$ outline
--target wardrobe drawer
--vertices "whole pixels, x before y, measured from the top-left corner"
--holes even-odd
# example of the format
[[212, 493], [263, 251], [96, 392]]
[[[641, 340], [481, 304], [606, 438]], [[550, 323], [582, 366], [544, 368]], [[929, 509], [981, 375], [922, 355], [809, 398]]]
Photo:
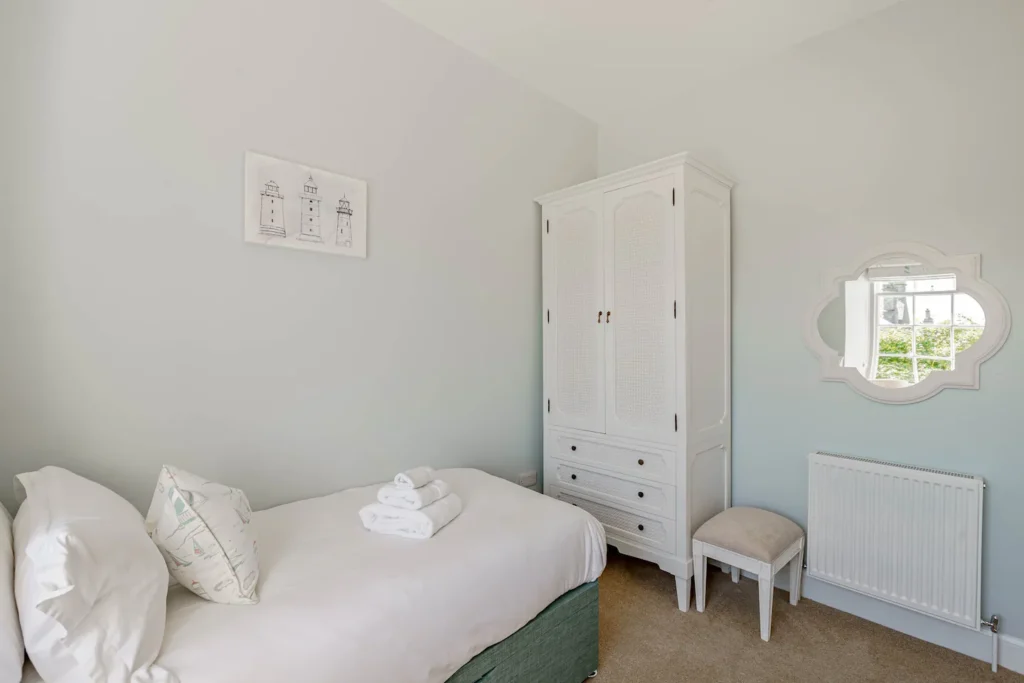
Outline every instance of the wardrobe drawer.
[[549, 430], [548, 435], [548, 456], [584, 464], [591, 464], [621, 473], [671, 484], [675, 483], [675, 453], [651, 448], [632, 446], [628, 447], [576, 435], [571, 433]]
[[553, 486], [550, 494], [561, 501], [575, 505], [587, 511], [605, 526], [607, 531], [626, 540], [655, 548], [671, 554], [675, 549], [675, 525], [673, 521], [624, 510], [604, 504], [594, 502], [571, 494]]
[[665, 484], [649, 482], [641, 483], [624, 479], [613, 475], [593, 471], [572, 463], [553, 460], [555, 481], [561, 487], [595, 493], [601, 497], [640, 511], [675, 519], [675, 487]]

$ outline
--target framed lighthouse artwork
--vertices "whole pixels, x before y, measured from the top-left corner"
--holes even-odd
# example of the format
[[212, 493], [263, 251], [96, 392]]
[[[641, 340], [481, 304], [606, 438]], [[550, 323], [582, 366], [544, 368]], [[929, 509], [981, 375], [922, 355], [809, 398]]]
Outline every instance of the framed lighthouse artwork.
[[245, 155], [245, 241], [255, 243], [365, 258], [367, 225], [367, 187], [364, 181], [335, 173], [247, 151]]

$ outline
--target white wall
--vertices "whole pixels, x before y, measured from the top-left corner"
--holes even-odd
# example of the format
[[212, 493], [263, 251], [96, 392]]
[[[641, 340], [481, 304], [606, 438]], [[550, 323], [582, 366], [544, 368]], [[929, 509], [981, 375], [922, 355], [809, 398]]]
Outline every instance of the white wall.
[[[0, 250], [0, 501], [11, 504], [11, 476], [52, 462], [105, 482], [140, 505], [148, 503], [161, 463], [172, 463], [243, 488], [258, 507], [387, 478], [404, 465], [475, 466], [508, 477], [541, 464], [540, 239], [534, 195], [594, 177], [597, 145], [595, 126], [373, 0], [89, 2], [5, 1], [0, 20], [5, 68], [1, 187], [4, 244]], [[366, 261], [244, 244], [242, 237], [243, 153], [247, 148], [366, 179], [369, 184], [369, 257]]]
[[[802, 342], [803, 321], [816, 295], [821, 271], [845, 263], [848, 256], [891, 241], [920, 240], [952, 253], [981, 252], [984, 276], [1006, 296], [1019, 325], [1024, 323], [1024, 162], [1024, 4], [1013, 0], [909, 0], [857, 24], [820, 37], [743, 72], [690, 93], [666, 94], [667, 107], [659, 112], [637, 112], [633, 121], [601, 130], [601, 164], [603, 173], [686, 149], [734, 175], [734, 411], [734, 503], [767, 507], [806, 522], [807, 452], [821, 449], [975, 473], [986, 478], [983, 612], [1001, 612], [1005, 633], [1024, 636], [1024, 557], [1022, 501], [1024, 465], [1020, 425], [1024, 379], [1024, 336], [1014, 330], [1002, 351], [983, 367], [981, 391], [949, 391], [917, 405], [893, 406], [870, 402], [841, 384], [818, 382], [816, 360]], [[875, 617], [883, 610], [835, 588], [830, 601]], [[963, 640], [967, 631], [956, 631], [950, 638]]]

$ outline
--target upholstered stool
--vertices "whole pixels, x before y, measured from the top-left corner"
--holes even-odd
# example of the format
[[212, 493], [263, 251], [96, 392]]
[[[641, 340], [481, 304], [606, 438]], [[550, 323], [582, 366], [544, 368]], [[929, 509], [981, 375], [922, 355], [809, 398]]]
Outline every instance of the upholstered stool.
[[789, 519], [765, 510], [745, 507], [734, 507], [725, 510], [706, 522], [693, 534], [693, 561], [697, 611], [704, 612], [705, 606], [707, 558], [716, 559], [730, 565], [733, 582], [739, 582], [741, 569], [757, 574], [759, 585], [761, 639], [768, 642], [771, 633], [772, 603], [775, 575], [785, 564], [790, 564], [790, 604], [795, 605], [799, 602], [803, 559], [804, 537], [802, 529]]

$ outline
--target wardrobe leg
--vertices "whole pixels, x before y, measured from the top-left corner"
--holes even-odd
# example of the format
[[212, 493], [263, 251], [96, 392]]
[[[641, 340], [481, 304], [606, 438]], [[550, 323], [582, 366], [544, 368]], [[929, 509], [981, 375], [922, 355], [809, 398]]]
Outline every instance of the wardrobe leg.
[[675, 579], [678, 605], [679, 609], [684, 612], [688, 612], [690, 604], [690, 579], [683, 577], [676, 576]]

